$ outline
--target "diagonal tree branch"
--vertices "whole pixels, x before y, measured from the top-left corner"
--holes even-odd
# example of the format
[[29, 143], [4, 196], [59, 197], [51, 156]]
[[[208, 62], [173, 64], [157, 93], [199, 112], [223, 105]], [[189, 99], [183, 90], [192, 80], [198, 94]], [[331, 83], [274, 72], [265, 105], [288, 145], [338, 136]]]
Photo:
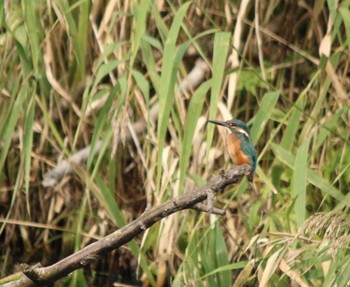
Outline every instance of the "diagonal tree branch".
[[[186, 209], [197, 208], [199, 203], [207, 199], [212, 198], [211, 195], [221, 191], [227, 186], [239, 182], [242, 177], [249, 174], [251, 170], [248, 164], [241, 166], [235, 166], [212, 177], [207, 184], [183, 195], [168, 201], [159, 206], [154, 207], [147, 210], [138, 218], [102, 239], [91, 244], [79, 251], [50, 266], [43, 267], [23, 265], [18, 279], [7, 283], [1, 286], [7, 287], [22, 286], [20, 287], [46, 285], [66, 276], [70, 273], [78, 269], [82, 268], [95, 261], [99, 257], [125, 244], [160, 220], [174, 213]], [[210, 212], [214, 211], [213, 202], [208, 202], [208, 208], [199, 207], [200, 210]]]

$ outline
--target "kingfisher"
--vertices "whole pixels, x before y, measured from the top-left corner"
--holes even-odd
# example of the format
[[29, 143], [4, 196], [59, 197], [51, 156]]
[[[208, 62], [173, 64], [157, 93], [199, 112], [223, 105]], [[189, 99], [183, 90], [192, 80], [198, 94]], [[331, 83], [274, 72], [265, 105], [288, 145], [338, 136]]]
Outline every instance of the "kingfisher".
[[257, 164], [257, 153], [251, 140], [249, 134], [250, 132], [248, 127], [245, 122], [237, 119], [233, 119], [226, 121], [208, 120], [208, 122], [228, 128], [231, 132], [226, 135], [225, 142], [226, 148], [232, 160], [235, 165], [241, 165], [246, 164], [250, 165], [252, 171], [248, 176], [248, 180], [251, 184], [252, 188], [256, 191], [256, 188], [253, 179], [255, 172]]

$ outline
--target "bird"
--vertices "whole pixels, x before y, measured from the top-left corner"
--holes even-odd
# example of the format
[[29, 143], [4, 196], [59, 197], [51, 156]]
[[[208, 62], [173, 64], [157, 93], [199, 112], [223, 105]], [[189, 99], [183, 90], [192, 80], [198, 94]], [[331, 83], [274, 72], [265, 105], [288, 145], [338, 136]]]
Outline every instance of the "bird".
[[228, 128], [231, 132], [226, 135], [225, 141], [226, 149], [232, 160], [234, 165], [239, 165], [248, 164], [251, 168], [251, 172], [248, 176], [248, 180], [252, 187], [255, 192], [256, 189], [253, 178], [256, 170], [257, 162], [257, 152], [250, 138], [250, 131], [246, 123], [238, 119], [232, 119], [226, 121], [208, 120], [208, 122]]

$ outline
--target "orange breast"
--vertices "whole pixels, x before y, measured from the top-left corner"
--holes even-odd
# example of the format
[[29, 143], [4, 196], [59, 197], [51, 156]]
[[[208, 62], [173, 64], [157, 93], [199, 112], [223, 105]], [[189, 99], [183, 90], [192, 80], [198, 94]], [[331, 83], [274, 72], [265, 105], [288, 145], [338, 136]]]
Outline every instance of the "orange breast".
[[241, 142], [239, 138], [233, 133], [231, 133], [226, 136], [226, 148], [234, 164], [237, 165], [249, 164], [250, 163], [249, 159], [241, 150]]

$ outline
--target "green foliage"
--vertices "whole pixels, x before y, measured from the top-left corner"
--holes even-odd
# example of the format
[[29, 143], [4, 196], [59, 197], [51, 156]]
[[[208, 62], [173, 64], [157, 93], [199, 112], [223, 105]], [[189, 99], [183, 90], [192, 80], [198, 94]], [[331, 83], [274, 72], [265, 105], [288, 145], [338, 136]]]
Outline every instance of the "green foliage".
[[237, 90], [241, 91], [242, 92], [246, 92], [250, 93], [254, 95], [258, 95], [257, 91], [259, 90], [257, 89], [268, 89], [268, 86], [266, 82], [259, 76], [260, 72], [261, 71], [252, 70], [248, 70], [242, 69], [239, 74], [239, 80], [237, 84]]

